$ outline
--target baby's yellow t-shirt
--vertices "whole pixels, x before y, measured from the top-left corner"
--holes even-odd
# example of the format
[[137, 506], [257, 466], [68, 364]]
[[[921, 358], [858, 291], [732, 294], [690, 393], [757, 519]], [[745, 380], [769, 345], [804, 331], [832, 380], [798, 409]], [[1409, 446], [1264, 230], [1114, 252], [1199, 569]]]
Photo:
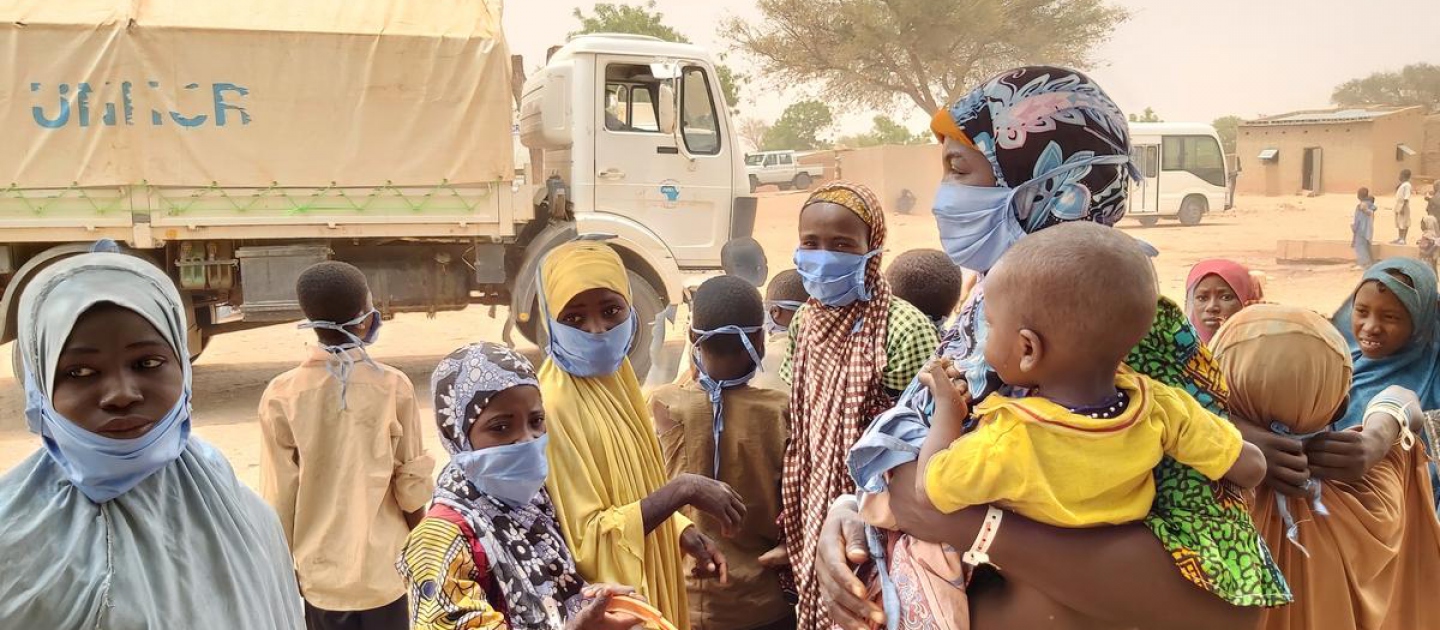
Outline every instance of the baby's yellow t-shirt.
[[925, 472], [926, 490], [931, 502], [942, 512], [954, 512], [969, 506], [995, 503], [1037, 521], [1064, 527], [1083, 527], [1127, 523], [1146, 517], [1155, 496], [1153, 470], [1166, 454], [1215, 481], [1225, 475], [1238, 459], [1244, 442], [1234, 425], [1206, 410], [1188, 394], [1123, 368], [1116, 378], [1116, 387], [1127, 394], [1130, 402], [1122, 413], [1113, 419], [1096, 419], [1078, 414], [1040, 397], [1014, 398], [992, 395], [975, 408], [980, 425], [932, 458]]

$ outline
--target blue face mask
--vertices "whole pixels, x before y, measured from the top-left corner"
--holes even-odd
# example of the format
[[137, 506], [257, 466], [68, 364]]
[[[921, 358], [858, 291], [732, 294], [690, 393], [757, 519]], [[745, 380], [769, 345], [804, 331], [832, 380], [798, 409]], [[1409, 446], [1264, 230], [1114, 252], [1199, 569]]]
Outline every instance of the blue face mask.
[[[347, 408], [346, 398], [350, 376], [353, 372], [356, 363], [365, 363], [378, 370], [379, 366], [369, 356], [366, 348], [378, 340], [382, 319], [377, 309], [372, 309], [347, 322], [339, 323], [321, 320], [305, 322], [299, 325], [299, 329], [320, 329], [334, 331], [347, 338], [347, 342], [332, 345], [324, 344], [320, 346], [330, 353], [326, 364], [327, 372], [337, 379], [341, 385], [342, 410]], [[365, 336], [361, 338], [348, 329], [362, 324], [371, 321]], [[352, 350], [358, 351], [359, 358], [351, 355]]]
[[543, 487], [548, 475], [547, 434], [534, 440], [513, 444], [457, 453], [451, 459], [464, 473], [468, 481], [481, 491], [514, 506], [530, 503]]
[[632, 307], [628, 317], [622, 324], [602, 333], [590, 333], [561, 323], [551, 318], [547, 322], [549, 333], [548, 352], [559, 366], [573, 376], [588, 378], [613, 374], [621, 367], [633, 344], [637, 315]]
[[872, 296], [865, 283], [866, 269], [869, 260], [881, 253], [878, 249], [862, 255], [819, 250], [796, 249], [794, 260], [797, 270], [801, 276], [808, 294], [826, 306], [841, 307], [860, 301], [869, 301]]
[[788, 333], [788, 326], [782, 326], [775, 320], [771, 312], [772, 308], [779, 308], [793, 313], [797, 312], [802, 307], [804, 303], [799, 301], [783, 300], [770, 301], [766, 303], [765, 318], [764, 327], [767, 334], [775, 335]]
[[132, 439], [113, 439], [87, 431], [60, 415], [40, 392], [31, 379], [26, 378], [27, 414], [39, 426], [43, 442], [51, 457], [59, 464], [69, 480], [92, 502], [103, 503], [116, 498], [132, 489], [149, 476], [179, 458], [188, 442], [191, 424], [189, 386], [185, 389], [173, 408], [146, 434]]
[[[707, 331], [696, 329], [691, 330], [697, 337], [694, 343], [698, 351], [693, 353], [697, 382], [707, 393], [712, 406], [713, 462], [713, 478], [719, 479], [720, 459], [720, 439], [724, 428], [723, 391], [748, 384], [755, 376], [762, 362], [759, 354], [752, 344], [749, 335], [761, 331], [762, 327], [743, 327], [732, 325]], [[716, 335], [737, 334], [753, 361], [751, 372], [737, 378], [725, 380], [715, 380], [706, 371], [698, 349], [701, 343]]]
[[[1058, 189], [1041, 193], [1038, 199], [1030, 199], [1031, 191], [1058, 176], [1076, 170], [1098, 165], [1129, 165], [1130, 159], [1127, 155], [1109, 155], [1078, 160], [1068, 163], [1012, 188], [971, 186], [952, 182], [942, 182], [936, 193], [933, 208], [943, 249], [958, 266], [982, 273], [990, 270], [1010, 247], [1027, 233], [1018, 221], [1016, 211], [1017, 199], [1024, 199], [1031, 209], [1045, 209], [1062, 192]], [[1083, 217], [1083, 212], [1076, 216], [1060, 217], [1066, 221]]]

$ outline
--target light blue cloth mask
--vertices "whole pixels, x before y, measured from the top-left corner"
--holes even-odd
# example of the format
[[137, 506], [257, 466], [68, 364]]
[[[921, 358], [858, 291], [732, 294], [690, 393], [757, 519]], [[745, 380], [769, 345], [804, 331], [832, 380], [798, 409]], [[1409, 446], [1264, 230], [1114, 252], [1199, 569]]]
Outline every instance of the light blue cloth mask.
[[463, 471], [467, 480], [480, 490], [513, 506], [529, 504], [544, 486], [549, 471], [546, 450], [548, 443], [548, 434], [536, 439], [524, 442], [456, 453], [451, 460]]
[[788, 326], [782, 326], [776, 321], [771, 313], [771, 308], [779, 308], [793, 313], [798, 312], [805, 302], [788, 300], [775, 300], [766, 303], [764, 328], [767, 334], [773, 335], [784, 334], [788, 333]]
[[[697, 336], [695, 342], [696, 350], [693, 354], [698, 384], [705, 390], [712, 406], [713, 470], [712, 478], [719, 479], [721, 435], [724, 429], [723, 391], [744, 386], [754, 378], [762, 362], [760, 355], [751, 342], [749, 335], [761, 331], [762, 327], [745, 327], [731, 325], [709, 330], [691, 329]], [[738, 378], [719, 380], [712, 378], [705, 369], [699, 348], [703, 342], [713, 337], [726, 334], [737, 335], [752, 359], [753, 366], [750, 372]]]
[[822, 250], [797, 249], [794, 256], [794, 262], [808, 294], [826, 306], [843, 307], [858, 301], [869, 301], [873, 295], [866, 285], [866, 270], [869, 260], [880, 254], [881, 250], [874, 250], [862, 255]]
[[[347, 338], [346, 342], [338, 344], [320, 344], [329, 354], [326, 365], [327, 372], [339, 381], [341, 388], [342, 409], [346, 409], [349, 380], [357, 363], [363, 363], [379, 371], [379, 365], [371, 359], [366, 348], [378, 340], [382, 319], [378, 310], [373, 308], [348, 322], [339, 323], [321, 320], [308, 321], [299, 325], [299, 329], [319, 329], [337, 332]], [[371, 324], [364, 338], [357, 336], [348, 329], [371, 320]]]
[[[1046, 183], [1070, 172], [1099, 165], [1130, 165], [1130, 158], [1126, 155], [1108, 155], [1076, 159], [1012, 188], [1002, 186], [980, 187], [942, 181], [937, 191], [932, 209], [935, 216], [943, 249], [958, 266], [982, 273], [990, 270], [1010, 247], [1028, 233], [1026, 227], [1020, 224], [1018, 206], [1024, 204], [1027, 209], [1046, 208], [1063, 192], [1061, 188], [1047, 189]], [[1063, 220], [1076, 220], [1084, 217], [1089, 208], [1086, 204], [1076, 216], [1057, 217]], [[1027, 212], [1033, 219], [1048, 218], [1048, 213]]]

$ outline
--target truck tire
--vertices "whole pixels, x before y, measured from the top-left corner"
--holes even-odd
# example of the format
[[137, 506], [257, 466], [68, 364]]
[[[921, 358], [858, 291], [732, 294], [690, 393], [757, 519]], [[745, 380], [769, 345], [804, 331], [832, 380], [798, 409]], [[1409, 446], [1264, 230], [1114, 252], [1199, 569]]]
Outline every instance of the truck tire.
[[812, 184], [812, 178], [809, 173], [801, 172], [796, 175], [793, 181], [793, 187], [797, 190], [808, 190]]
[[748, 180], [749, 180], [750, 192], [753, 193], [757, 191], [761, 184], [759, 178], [755, 175], [749, 175]]
[[[636, 313], [636, 335], [629, 356], [632, 367], [639, 382], [644, 383], [652, 364], [650, 353], [650, 346], [654, 336], [654, 323], [656, 318], [665, 308], [664, 301], [648, 281], [633, 271], [627, 271], [632, 295], [631, 304]], [[534, 325], [528, 327], [517, 325], [523, 335], [544, 350], [548, 342], [548, 331], [543, 321], [544, 316], [540, 314], [537, 306], [532, 313], [531, 321]], [[526, 328], [531, 331], [527, 335]]]
[[1197, 195], [1191, 195], [1184, 199], [1178, 215], [1179, 221], [1186, 226], [1193, 226], [1199, 224], [1208, 209], [1208, 203], [1205, 198]]

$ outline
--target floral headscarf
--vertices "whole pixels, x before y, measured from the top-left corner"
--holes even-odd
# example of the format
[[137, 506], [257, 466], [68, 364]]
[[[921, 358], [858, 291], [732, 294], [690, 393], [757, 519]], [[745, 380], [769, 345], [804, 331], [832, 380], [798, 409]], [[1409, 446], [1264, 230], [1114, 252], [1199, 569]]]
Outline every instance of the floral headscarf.
[[[1130, 145], [1127, 120], [1117, 105], [1092, 79], [1077, 71], [1055, 67], [1035, 66], [1015, 69], [991, 78], [946, 109], [936, 112], [931, 129], [941, 138], [953, 139], [976, 149], [986, 156], [1000, 185], [1013, 187], [1074, 162], [1096, 156], [1129, 154]], [[1126, 200], [1132, 167], [1120, 165], [1099, 165], [1063, 172], [1044, 183], [1036, 193], [1058, 192], [1044, 207], [1033, 207], [1032, 199], [1016, 199], [1017, 220], [1027, 234], [1064, 221], [1089, 220], [1113, 226], [1126, 212]]]
[[[556, 521], [555, 510], [547, 492], [542, 489], [529, 504], [516, 507], [483, 493], [467, 479], [463, 470], [453, 462], [441, 470], [433, 502], [452, 508], [463, 517], [481, 544], [488, 560], [488, 569], [503, 592], [508, 625], [517, 630], [554, 630], [579, 609], [583, 583]], [[496, 395], [515, 386], [539, 386], [532, 362], [510, 349], [494, 343], [476, 343], [458, 349], [441, 361], [431, 378], [436, 417], [442, 443], [451, 455], [472, 450], [468, 434], [479, 415]]]

